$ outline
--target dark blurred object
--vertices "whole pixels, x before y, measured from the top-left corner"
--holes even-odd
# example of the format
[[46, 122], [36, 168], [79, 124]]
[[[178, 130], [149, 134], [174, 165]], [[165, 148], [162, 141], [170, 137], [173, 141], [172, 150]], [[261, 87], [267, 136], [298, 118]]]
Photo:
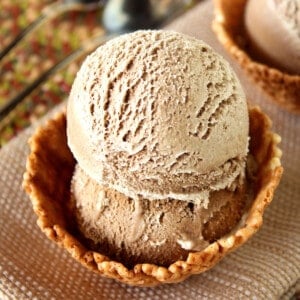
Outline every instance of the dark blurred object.
[[144, 29], [158, 27], [160, 19], [156, 16], [155, 12], [152, 8], [150, 1], [148, 0], [140, 1], [142, 0], [110, 0], [106, 5], [103, 12], [103, 17], [102, 21], [105, 28], [110, 32], [123, 32], [132, 31], [138, 29]]

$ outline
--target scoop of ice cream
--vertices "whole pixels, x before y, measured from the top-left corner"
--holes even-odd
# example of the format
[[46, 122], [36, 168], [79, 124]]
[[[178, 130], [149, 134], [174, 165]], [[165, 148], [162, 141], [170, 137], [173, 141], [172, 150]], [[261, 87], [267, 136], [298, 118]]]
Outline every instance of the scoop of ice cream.
[[141, 197], [152, 200], [169, 198], [189, 201], [207, 206], [208, 194], [213, 191], [229, 188], [233, 190], [244, 177], [245, 164], [248, 142], [248, 112], [244, 93], [236, 76], [227, 62], [202, 41], [175, 32], [165, 31], [138, 31], [114, 39], [99, 48], [85, 60], [74, 82], [68, 103], [67, 114], [67, 126], [68, 144], [80, 166], [89, 176], [99, 183], [135, 199]]
[[297, 74], [300, 74], [300, 0], [249, 0], [247, 3], [245, 17], [245, 24], [248, 35], [252, 44], [253, 55], [258, 59], [289, 72]]
[[91, 178], [77, 165], [73, 176], [71, 189], [72, 193], [72, 202], [78, 226], [86, 241], [92, 249], [109, 256], [112, 259], [123, 262], [128, 268], [138, 263], [152, 263], [166, 266], [178, 260], [185, 260], [190, 251], [202, 250], [212, 242], [226, 234], [234, 227], [241, 217], [246, 200], [245, 185], [240, 186], [233, 192], [225, 189], [211, 193], [208, 207], [204, 208], [190, 202], [171, 199], [157, 200], [140, 199], [136, 200], [127, 197], [123, 194], [100, 185]]

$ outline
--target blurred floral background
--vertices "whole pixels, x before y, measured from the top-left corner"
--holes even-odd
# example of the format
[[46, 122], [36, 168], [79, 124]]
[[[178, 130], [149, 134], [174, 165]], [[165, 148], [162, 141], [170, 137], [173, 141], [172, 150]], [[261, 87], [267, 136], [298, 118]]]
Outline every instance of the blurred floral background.
[[[0, 63], [0, 106], [24, 89], [26, 85], [33, 81], [44, 71], [60, 60], [79, 46], [87, 38], [101, 33], [102, 31], [99, 20], [101, 11], [100, 10], [87, 12], [79, 12], [73, 11], [64, 13], [44, 24], [18, 44], [8, 55], [4, 57]], [[45, 114], [50, 108], [64, 100], [68, 94], [75, 75], [81, 62], [77, 60], [61, 71], [53, 75], [44, 83], [37, 88], [12, 112], [0, 122], [0, 147], [35, 120]], [[2, 49], [24, 28], [31, 22], [40, 15], [42, 9], [55, 1], [48, 0], [0, 0], [0, 49]]]

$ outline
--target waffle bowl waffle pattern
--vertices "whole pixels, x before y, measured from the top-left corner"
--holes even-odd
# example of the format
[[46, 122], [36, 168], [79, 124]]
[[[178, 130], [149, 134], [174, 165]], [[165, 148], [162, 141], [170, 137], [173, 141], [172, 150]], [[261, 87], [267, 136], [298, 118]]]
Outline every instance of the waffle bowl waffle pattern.
[[231, 1], [225, 0], [214, 0], [214, 18], [212, 27], [217, 37], [226, 49], [241, 66], [249, 77], [258, 85], [262, 88], [271, 99], [282, 107], [291, 112], [299, 114], [300, 112], [300, 76], [287, 73], [254, 60], [249, 54], [248, 49], [244, 23], [244, 13], [247, 2], [247, 0], [235, 0]]
[[113, 261], [106, 256], [88, 249], [77, 235], [77, 230], [69, 207], [70, 191], [70, 184], [75, 165], [75, 161], [67, 145], [66, 138], [66, 122], [65, 113], [60, 113], [48, 121], [45, 126], [40, 127], [29, 141], [30, 153], [27, 160], [26, 171], [24, 175], [23, 186], [30, 198], [35, 212], [38, 217], [38, 225], [48, 238], [67, 250], [73, 258], [81, 263], [87, 268], [104, 276], [133, 285], [146, 286], [152, 286], [163, 283], [172, 283], [181, 281], [193, 274], [198, 274], [211, 268], [230, 252], [245, 243], [262, 225], [264, 211], [273, 198], [273, 194], [280, 180], [283, 169], [280, 162], [281, 152], [277, 146], [280, 141], [280, 137], [271, 131], [271, 121], [258, 107], [250, 108], [250, 155], [257, 166], [253, 170], [253, 201], [237, 227], [230, 233], [210, 245], [202, 251], [190, 253], [185, 261], [177, 261], [166, 267], [145, 263], [135, 265], [132, 269], [128, 269], [120, 262]]

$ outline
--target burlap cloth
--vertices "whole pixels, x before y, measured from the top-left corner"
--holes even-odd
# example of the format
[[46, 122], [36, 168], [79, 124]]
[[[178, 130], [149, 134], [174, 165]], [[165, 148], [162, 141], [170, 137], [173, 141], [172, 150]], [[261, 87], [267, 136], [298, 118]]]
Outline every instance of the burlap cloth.
[[28, 153], [27, 140], [39, 122], [12, 140], [0, 150], [0, 295], [0, 299], [295, 299], [299, 297], [300, 255], [300, 117], [287, 112], [276, 106], [254, 85], [245, 77], [243, 72], [226, 54], [211, 30], [211, 22], [213, 14], [213, 7], [211, 1], [205, 1], [169, 26], [169, 28], [195, 36], [204, 40], [231, 61], [243, 84], [248, 98], [253, 104], [259, 104], [272, 119], [274, 128], [282, 137], [281, 147], [284, 153], [282, 161], [285, 169], [281, 183], [273, 201], [265, 215], [263, 228], [245, 245], [225, 258], [213, 269], [200, 275], [194, 275], [182, 283], [148, 288], [131, 287], [102, 277], [87, 270], [71, 259], [67, 253], [55, 244], [47, 240], [36, 225], [36, 217], [32, 210], [30, 201], [21, 188], [22, 177], [25, 167], [25, 160]]

